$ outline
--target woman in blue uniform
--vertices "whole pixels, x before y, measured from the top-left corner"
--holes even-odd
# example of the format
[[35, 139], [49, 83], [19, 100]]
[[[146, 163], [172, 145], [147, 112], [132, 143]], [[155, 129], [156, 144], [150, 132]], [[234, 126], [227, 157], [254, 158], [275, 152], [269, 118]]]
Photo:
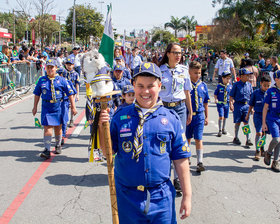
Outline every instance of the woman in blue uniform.
[[73, 96], [74, 92], [70, 86], [67, 82], [66, 79], [60, 76], [56, 73], [57, 65], [55, 60], [49, 59], [46, 64], [46, 69], [47, 75], [40, 78], [35, 88], [34, 92], [34, 106], [32, 110], [33, 115], [35, 116], [37, 112], [37, 108], [41, 95], [42, 101], [41, 122], [44, 127], [44, 142], [45, 150], [39, 156], [43, 158], [48, 159], [50, 158], [50, 151], [52, 135], [53, 128], [55, 132], [55, 142], [56, 140], [55, 149], [55, 153], [60, 155], [61, 151], [61, 147], [62, 131], [61, 125], [63, 120], [62, 113], [62, 108], [61, 104], [65, 93], [68, 96], [71, 104], [71, 109], [73, 114], [77, 114], [75, 103]]

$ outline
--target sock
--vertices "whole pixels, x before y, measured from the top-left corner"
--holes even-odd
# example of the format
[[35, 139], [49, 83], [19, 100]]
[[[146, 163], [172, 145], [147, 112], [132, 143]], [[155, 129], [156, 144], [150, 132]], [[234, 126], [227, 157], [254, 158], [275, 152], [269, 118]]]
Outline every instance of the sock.
[[66, 124], [62, 124], [62, 136], [65, 137], [66, 137], [67, 123]]
[[222, 129], [225, 130], [226, 122], [226, 118], [224, 118], [223, 121], [223, 125]]
[[257, 135], [255, 137], [255, 141], [256, 151], [258, 151], [259, 153], [260, 149], [261, 148], [257, 148], [257, 142], [260, 140], [261, 136]]
[[62, 135], [57, 135], [56, 137], [55, 135], [55, 139], [56, 145], [54, 146], [61, 146]]
[[247, 142], [250, 138], [250, 134], [247, 134], [246, 137]]
[[46, 148], [49, 152], [50, 150], [51, 144], [52, 136], [44, 136], [44, 142], [45, 150]]
[[222, 120], [219, 119], [218, 121], [219, 131], [223, 130], [222, 129]]
[[236, 122], [235, 127], [235, 138], [238, 138], [238, 135], [240, 124], [237, 124]]
[[274, 161], [278, 161], [279, 157], [280, 146], [280, 142], [277, 142], [279, 143], [275, 146], [274, 153]]
[[273, 138], [270, 143], [267, 151], [268, 151], [269, 154], [272, 154], [273, 150], [275, 147], [279, 142], [278, 138]]
[[203, 161], [203, 149], [198, 149], [196, 150], [197, 158], [197, 163], [202, 163]]

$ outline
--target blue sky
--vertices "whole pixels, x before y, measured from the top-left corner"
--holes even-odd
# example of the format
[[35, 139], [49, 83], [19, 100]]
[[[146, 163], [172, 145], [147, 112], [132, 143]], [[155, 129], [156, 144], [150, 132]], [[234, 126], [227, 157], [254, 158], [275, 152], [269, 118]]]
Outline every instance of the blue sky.
[[[113, 7], [112, 16], [113, 25], [117, 30], [118, 33], [123, 33], [125, 28], [128, 33], [134, 29], [139, 30], [141, 29], [149, 30], [156, 26], [156, 27], [160, 26], [163, 27], [164, 23], [169, 22], [171, 16], [179, 17], [180, 18], [184, 16], [194, 16], [200, 25], [209, 25], [214, 17], [216, 12], [221, 6], [213, 8], [211, 4], [212, 0], [140, 0], [142, 1], [126, 0], [76, 0], [76, 4], [90, 4], [100, 12], [101, 10], [101, 4], [98, 2], [104, 2], [102, 5], [102, 13], [106, 15], [106, 5], [111, 2]], [[73, 6], [73, 0], [55, 0], [52, 14], [56, 14], [66, 18], [69, 12], [69, 8]], [[0, 10], [3, 11], [12, 10], [13, 7], [19, 9], [16, 0], [0, 0]]]

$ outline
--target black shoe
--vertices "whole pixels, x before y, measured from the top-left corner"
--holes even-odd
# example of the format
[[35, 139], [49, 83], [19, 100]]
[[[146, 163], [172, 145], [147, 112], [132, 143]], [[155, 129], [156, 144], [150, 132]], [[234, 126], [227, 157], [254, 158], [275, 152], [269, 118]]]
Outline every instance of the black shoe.
[[221, 137], [222, 135], [222, 131], [219, 131], [217, 135], [217, 137]]
[[179, 179], [177, 178], [175, 179], [174, 179], [173, 183], [174, 187], [177, 192], [181, 192], [182, 191]]
[[55, 146], [55, 152], [53, 153], [57, 154], [61, 154], [61, 146]]
[[222, 134], [226, 135], [227, 133], [227, 132], [224, 128], [222, 131]]
[[42, 158], [49, 159], [51, 157], [50, 154], [50, 150], [49, 152], [46, 148], [41, 154], [40, 152], [40, 157]]
[[246, 146], [253, 146], [253, 144], [249, 138], [246, 142]]
[[273, 155], [269, 154], [266, 150], [264, 153], [264, 162], [266, 165], [270, 165], [271, 163], [271, 156]]
[[64, 145], [65, 141], [64, 143], [64, 138], [63, 136], [61, 143], [61, 145]]
[[280, 172], [279, 162], [277, 161], [273, 161], [272, 164], [271, 169], [276, 172]]
[[233, 143], [237, 145], [241, 145], [241, 143], [239, 139], [240, 138], [234, 138]]
[[260, 149], [261, 153], [261, 156], [264, 157], [264, 153], [265, 151], [263, 145]]
[[202, 164], [201, 162], [197, 164], [197, 167], [196, 172], [200, 172], [205, 171], [205, 166], [204, 168], [203, 162]]

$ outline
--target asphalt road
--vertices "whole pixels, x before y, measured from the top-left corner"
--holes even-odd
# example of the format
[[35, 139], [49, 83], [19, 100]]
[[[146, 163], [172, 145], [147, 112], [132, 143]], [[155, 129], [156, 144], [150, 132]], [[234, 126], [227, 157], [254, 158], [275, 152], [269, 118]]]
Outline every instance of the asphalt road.
[[[88, 163], [89, 128], [83, 130], [84, 118], [85, 92], [83, 91], [77, 104], [78, 114], [75, 118], [77, 126], [71, 130], [61, 155], [54, 156], [51, 161], [45, 162], [38, 155], [43, 149], [42, 130], [34, 127], [34, 118], [31, 113], [33, 102], [33, 95], [25, 96], [23, 100], [15, 101], [0, 110], [0, 216], [0, 223], [27, 224], [39, 223], [43, 224], [86, 223], [98, 224], [103, 223], [112, 223], [106, 163]], [[217, 138], [217, 113], [213, 98], [213, 86], [209, 85], [212, 103], [209, 104], [209, 125], [205, 127], [204, 136], [204, 163], [207, 170], [200, 175], [195, 172], [196, 166], [195, 149], [193, 143], [191, 147], [193, 154], [191, 169], [191, 177], [193, 192], [191, 217], [181, 221], [178, 216], [178, 223], [203, 224], [202, 223], [214, 224], [239, 223], [270, 224], [280, 223], [280, 174], [274, 172], [261, 161], [257, 162], [253, 160], [255, 150], [252, 146], [250, 150], [244, 147], [245, 137], [240, 130], [241, 147], [232, 145], [234, 130], [231, 113], [227, 123], [228, 135]], [[178, 215], [181, 198], [176, 199], [176, 208]], [[254, 128], [251, 120], [252, 140], [254, 140]]]

